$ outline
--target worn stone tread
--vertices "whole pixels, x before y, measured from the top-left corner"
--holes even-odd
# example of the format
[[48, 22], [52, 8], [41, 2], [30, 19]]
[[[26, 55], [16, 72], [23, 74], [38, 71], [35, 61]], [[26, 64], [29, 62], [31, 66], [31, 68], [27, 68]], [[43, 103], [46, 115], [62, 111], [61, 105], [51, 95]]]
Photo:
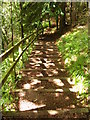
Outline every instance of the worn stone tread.
[[[81, 119], [82, 120], [87, 118], [87, 119], [88, 120], [88, 118], [87, 116], [89, 116], [85, 113], [88, 113], [88, 109], [86, 108], [76, 108], [74, 109], [68, 109], [54, 110], [40, 110], [36, 111], [38, 110], [27, 111], [27, 113], [24, 111], [9, 112], [3, 112], [3, 118], [4, 116], [8, 118], [9, 118], [9, 117], [14, 119], [15, 118], [32, 118], [30, 119], [35, 118], [48, 118], [46, 117], [51, 118], [55, 119], [58, 118], [62, 120], [66, 119], [65, 120], [71, 119], [70, 120], [74, 119], [72, 120], [76, 119], [75, 118], [80, 120]], [[81, 116], [82, 114], [83, 116], [84, 117]]]

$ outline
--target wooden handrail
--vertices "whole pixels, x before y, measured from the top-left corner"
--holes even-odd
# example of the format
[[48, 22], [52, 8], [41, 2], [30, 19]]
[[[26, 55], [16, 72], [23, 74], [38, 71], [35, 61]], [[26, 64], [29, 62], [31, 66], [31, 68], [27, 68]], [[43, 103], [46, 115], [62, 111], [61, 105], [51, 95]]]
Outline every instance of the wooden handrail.
[[23, 42], [31, 36], [37, 32], [33, 32], [33, 33], [22, 39], [17, 43], [13, 46], [0, 55], [1, 62], [3, 62], [15, 49]]
[[13, 46], [0, 55], [0, 60], [1, 58], [2, 62], [15, 50], [18, 46], [28, 38], [31, 36], [29, 34], [29, 36], [23, 39]]
[[19, 60], [20, 58], [30, 45], [35, 41], [36, 37], [35, 37], [24, 49], [20, 55], [18, 57], [13, 63], [11, 67], [10, 67], [2, 78], [1, 80], [0, 87], [1, 88], [4, 84], [7, 79], [7, 78], [15, 66]]
[[[13, 46], [0, 55], [0, 59], [1, 63], [14, 51], [19, 45], [31, 36], [36, 33], [38, 32], [36, 31], [32, 33], [25, 38], [24, 38]], [[42, 30], [42, 28], [38, 29], [39, 30], [37, 31]], [[44, 27], [43, 30], [44, 29], [48, 27]]]
[[[37, 37], [37, 34], [36, 37], [24, 48], [22, 52], [14, 62], [13, 62], [11, 67], [10, 67], [2, 78], [0, 82], [0, 88], [3, 86], [11, 72], [12, 71], [19, 60], [20, 58], [30, 45], [34, 42]], [[2, 57], [2, 60], [5, 60], [8, 56], [9, 55], [13, 52], [11, 51], [13, 51], [23, 42], [35, 33], [37, 32], [37, 31], [35, 32], [34, 32], [25, 38], [23, 39], [19, 42], [13, 46], [8, 50], [4, 53], [0, 55], [0, 60]], [[48, 27], [44, 27], [43, 30], [44, 29]], [[38, 29], [38, 30], [42, 30], [42, 29]], [[39, 32], [40, 31], [38, 31], [38, 32]]]

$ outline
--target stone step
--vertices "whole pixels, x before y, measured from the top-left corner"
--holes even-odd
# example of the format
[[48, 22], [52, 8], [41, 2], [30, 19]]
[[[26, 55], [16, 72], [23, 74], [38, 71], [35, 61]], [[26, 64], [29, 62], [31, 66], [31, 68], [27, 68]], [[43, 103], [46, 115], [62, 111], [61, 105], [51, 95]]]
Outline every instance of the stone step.
[[[74, 86], [70, 84], [70, 86], [68, 87], [67, 86], [57, 86], [53, 84], [53, 81], [50, 81], [48, 82], [46, 80], [40, 81], [39, 79], [38, 81], [32, 81], [32, 80], [31, 81], [27, 81], [27, 82], [26, 81], [23, 81], [23, 82], [18, 82], [19, 83], [19, 89], [15, 90], [15, 91], [22, 90], [20, 88], [23, 88], [24, 89], [24, 87], [26, 85], [26, 86], [29, 86], [32, 87], [32, 89], [38, 88], [39, 89], [41, 86], [40, 85], [42, 84], [43, 85], [43, 87], [45, 89], [45, 91], [44, 90], [43, 91], [39, 91], [39, 92], [44, 92], [44, 93], [60, 93], [61, 90], [61, 93], [63, 93], [63, 90], [65, 92], [67, 91], [68, 92], [68, 91], [73, 91], [74, 92], [74, 89], [72, 87]], [[51, 87], [51, 89], [50, 90], [47, 90], [48, 88]], [[56, 92], [54, 92], [54, 90], [58, 90]], [[32, 91], [35, 92], [35, 91], [37, 92], [36, 90]], [[35, 83], [35, 85], [31, 85]], [[20, 85], [20, 84], [22, 84]], [[20, 86], [22, 86], [20, 87]], [[35, 82], [36, 82], [36, 83]], [[76, 92], [76, 91], [75, 91]]]
[[38, 71], [22, 71], [22, 76], [33, 77], [65, 77], [63, 76], [68, 77], [69, 77], [69, 74], [68, 76], [66, 71], [58, 70], [51, 70], [53, 71], [49, 70], [38, 70], [40, 71], [36, 70]]
[[28, 120], [26, 119], [31, 120], [42, 120], [46, 119], [47, 120], [47, 119], [52, 120], [89, 120], [88, 109], [89, 108], [77, 108], [73, 109], [67, 109], [51, 110], [40, 110], [24, 111], [19, 111], [11, 112], [13, 111], [9, 112], [2, 112], [3, 120]]
[[34, 72], [41, 71], [39, 72], [44, 71], [49, 71], [56, 72], [65, 71], [63, 72], [67, 71], [64, 69], [55, 69], [57, 70], [53, 69], [37, 69], [39, 70], [35, 69], [29, 69], [25, 68], [27, 69], [21, 69], [20, 73], [25, 72]]
[[37, 42], [33, 44], [37, 46], [40, 45], [52, 45], [56, 46], [55, 43], [56, 42], [48, 42], [44, 41], [46, 42], [42, 41], [44, 42]]
[[39, 46], [43, 47], [41, 46], [46, 47], [54, 47], [58, 48], [56, 44], [55, 43], [49, 44], [51, 43], [46, 43], [45, 41], [45, 43], [38, 45], [40, 44], [34, 45], [37, 47], [41, 47]]
[[27, 57], [34, 57], [32, 58], [36, 57], [43, 58], [56, 59], [60, 59], [62, 57], [58, 55], [59, 56], [55, 55], [57, 54], [53, 55], [41, 54], [32, 54]]
[[36, 50], [38, 51], [33, 51], [32, 50], [31, 55], [37, 54], [42, 55], [40, 54], [45, 55], [49, 55], [52, 56], [50, 55], [55, 56], [60, 56], [60, 53], [59, 52], [47, 51], [40, 51]]
[[56, 57], [52, 59], [51, 60], [48, 56], [48, 58], [39, 56], [40, 57], [33, 56], [35, 57], [30, 57], [28, 58], [28, 62], [31, 63], [33, 62], [37, 64], [40, 63], [44, 63], [57, 64], [61, 64], [62, 61], [60, 57], [59, 58], [58, 60]]
[[49, 48], [44, 50], [44, 49], [37, 50], [40, 48], [33, 48], [35, 49], [31, 52], [35, 51], [46, 52], [56, 53], [54, 52], [59, 53], [60, 53], [58, 50], [58, 49], [53, 48], [55, 49]]
[[[41, 61], [35, 63], [34, 62], [31, 62], [25, 65], [26, 69], [31, 68], [31, 69], [54, 69], [54, 70], [57, 70], [57, 69], [63, 69], [64, 68], [63, 65], [61, 64], [61, 62], [58, 63], [58, 62], [56, 63], [56, 62], [53, 62], [53, 63], [48, 63], [46, 60], [41, 60]], [[31, 59], [29, 59], [29, 62]], [[49, 61], [49, 59], [48, 60]], [[34, 59], [33, 59], [34, 60]], [[59, 64], [60, 63], [60, 64]]]
[[71, 93], [75, 94], [78, 93], [71, 88], [64, 88], [64, 87], [61, 89], [45, 89], [41, 87], [39, 87], [35, 89], [26, 89], [28, 88], [17, 89], [13, 91], [12, 92], [12, 93], [25, 91], [29, 92], [33, 92], [44, 93], [66, 93], [73, 94]]
[[60, 76], [59, 74], [57, 75], [51, 73], [51, 74], [46, 73], [44, 72], [45, 73], [38, 72], [36, 73], [27, 73], [26, 75], [26, 73], [22, 75], [23, 78], [27, 77], [28, 78], [41, 78], [39, 77], [45, 78], [45, 77], [50, 79], [51, 77], [58, 78], [64, 77], [67, 76], [68, 78], [68, 75], [63, 73], [60, 73]]
[[39, 87], [41, 84], [41, 87], [43, 83], [44, 87], [45, 88], [56, 88], [54, 89], [59, 88], [72, 88], [73, 87], [75, 83], [74, 82], [71, 78], [67, 77], [68, 78], [64, 77], [57, 78], [55, 77], [56, 78], [52, 77], [24, 77], [20, 78], [23, 79], [17, 83], [22, 85], [21, 86], [28, 83], [32, 85], [32, 83], [35, 83], [35, 86]]
[[59, 80], [66, 81], [70, 82], [70, 80], [72, 84], [72, 78], [68, 77], [64, 76], [66, 77], [62, 77], [58, 76], [54, 77], [50, 76], [51, 77], [32, 77], [26, 78], [25, 76], [24, 80], [37, 80], [44, 81], [53, 80], [51, 81], [55, 80]]
[[71, 78], [69, 77], [67, 77], [63, 76], [65, 77], [61, 76], [63, 77], [59, 76], [49, 76], [43, 77], [39, 77], [33, 76], [35, 77], [23, 78], [26, 79], [30, 80], [34, 79], [43, 80], [56, 79], [67, 80]]
[[34, 50], [38, 50], [42, 51], [40, 50], [44, 51], [42, 50], [46, 51], [49, 50], [50, 52], [50, 49], [54, 51], [58, 51], [58, 48], [54, 47], [54, 48], [45, 47], [47, 48], [39, 47], [35, 47]]
[[[41, 66], [40, 64], [34, 65], [27, 64], [26, 67], [27, 69], [31, 68], [29, 69], [34, 69], [38, 70], [43, 69], [56, 69], [57, 70], [59, 68], [56, 66], [50, 66], [46, 67], [42, 64]], [[63, 66], [58, 67], [61, 68], [60, 69], [62, 68], [63, 70]]]
[[58, 48], [57, 47], [56, 45], [52, 43], [53, 44], [48, 43], [44, 43], [42, 44], [35, 44], [36, 47], [43, 47], [41, 46], [46, 47], [50, 47], [50, 48], [54, 47]]
[[[48, 76], [50, 77], [29, 77], [28, 80], [39, 80], [44, 81], [53, 80], [56, 79], [54, 80], [58, 79], [56, 80], [68, 81], [72, 81], [72, 78], [68, 77], [64, 76], [66, 77], [55, 76], [57, 77]], [[27, 80], [27, 78], [23, 78], [26, 80]]]

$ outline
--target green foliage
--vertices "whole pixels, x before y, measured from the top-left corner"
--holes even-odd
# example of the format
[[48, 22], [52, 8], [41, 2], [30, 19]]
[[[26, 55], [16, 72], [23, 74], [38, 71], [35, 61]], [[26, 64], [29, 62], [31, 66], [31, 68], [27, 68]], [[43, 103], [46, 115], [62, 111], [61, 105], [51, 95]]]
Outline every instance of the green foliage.
[[88, 92], [88, 87], [89, 83], [88, 85], [89, 80], [88, 67], [89, 62], [88, 51], [88, 37], [87, 30], [84, 26], [84, 28], [79, 28], [75, 29], [72, 31], [61, 37], [61, 38], [58, 42], [58, 47], [61, 53], [62, 53], [63, 59], [64, 59], [66, 68], [68, 69], [71, 76], [73, 80], [75, 80], [76, 87], [79, 91], [79, 94], [86, 93]]
[[47, 2], [49, 3], [45, 3], [42, 11], [42, 17], [47, 18], [49, 17], [47, 16], [54, 17], [55, 17], [56, 20], [56, 16], [61, 15], [59, 14], [63, 15], [64, 15], [64, 14], [61, 9], [60, 7], [60, 3], [50, 2], [51, 3]]
[[39, 3], [35, 2], [37, 3], [23, 3], [22, 14], [23, 18], [23, 22], [24, 28], [25, 33], [33, 31], [36, 27], [37, 29], [37, 24], [41, 25], [39, 24], [42, 17], [43, 16], [41, 16], [44, 3]]
[[[8, 78], [7, 82], [5, 84], [2, 88], [1, 90], [2, 92], [2, 99], [0, 100], [0, 104], [4, 110], [5, 108], [6, 110], [6, 106], [9, 106], [9, 105], [12, 101], [13, 99], [9, 92], [13, 89], [15, 88], [15, 80], [13, 74], [11, 74]], [[0, 65], [2, 72], [2, 77], [4, 74], [10, 66], [11, 64], [10, 60], [9, 59], [8, 57], [2, 64], [3, 65]], [[0, 82], [1, 82], [1, 81], [0, 80]], [[8, 108], [9, 108], [10, 107], [8, 107]]]
[[[3, 86], [1, 90], [2, 97], [0, 101], [0, 106], [2, 106], [2, 108], [0, 108], [2, 110], [7, 111], [11, 110], [14, 111], [16, 106], [15, 105], [16, 101], [17, 103], [18, 98], [13, 96], [11, 96], [13, 95], [9, 93], [15, 90], [14, 89], [16, 88], [17, 79], [19, 81], [21, 79], [21, 75], [19, 73], [20, 69], [25, 66], [23, 65], [25, 64], [23, 64], [21, 59], [20, 59], [15, 68], [15, 69], [17, 76], [15, 79], [14, 69], [12, 72], [9, 76], [7, 80]], [[2, 71], [2, 76], [5, 74], [12, 64], [12, 62], [10, 60], [12, 59], [8, 58], [4, 61], [3, 62], [0, 66], [0, 67]], [[32, 49], [31, 46], [30, 46], [27, 51], [23, 54], [23, 62], [28, 61], [28, 57], [27, 54], [30, 54]], [[15, 53], [15, 54], [16, 59], [19, 54], [19, 51], [18, 51], [16, 52]], [[25, 44], [24, 48], [26, 46]]]

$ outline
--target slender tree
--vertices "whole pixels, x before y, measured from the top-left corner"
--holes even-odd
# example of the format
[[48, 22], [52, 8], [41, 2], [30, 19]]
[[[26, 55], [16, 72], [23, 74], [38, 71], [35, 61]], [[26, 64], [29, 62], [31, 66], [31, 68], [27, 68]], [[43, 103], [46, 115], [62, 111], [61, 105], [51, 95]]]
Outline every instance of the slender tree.
[[70, 10], [70, 23], [72, 27], [72, 3], [71, 1]]
[[20, 11], [21, 15], [20, 17], [21, 17], [20, 25], [21, 23], [21, 38], [24, 38], [24, 33], [22, 20], [22, 2], [20, 2], [20, 9], [21, 13]]
[[65, 26], [65, 16], [66, 18], [65, 14], [65, 10], [66, 4], [67, 3], [63, 2], [61, 4], [61, 9], [63, 13], [63, 14], [64, 15], [60, 14], [60, 34], [64, 33], [63, 32], [63, 30]]
[[[23, 4], [24, 3], [20, 2], [20, 20], [21, 32], [21, 39], [25, 38], [24, 37], [24, 35], [23, 24], [22, 21], [23, 21], [22, 14], [22, 10]], [[21, 46], [20, 44], [19, 50], [19, 54], [21, 54], [21, 53], [23, 50], [24, 41]], [[21, 58], [21, 66], [23, 66], [23, 61], [24, 63], [23, 59], [23, 55]]]
[[[58, 10], [56, 12], [56, 25], [58, 31]], [[56, 2], [56, 7], [58, 8], [58, 4]]]
[[[14, 46], [14, 42], [13, 35], [14, 37], [13, 28], [13, 13], [12, 9], [13, 5], [12, 7], [12, 2], [10, 2], [11, 8], [11, 34], [12, 32], [11, 36], [12, 46]], [[16, 61], [15, 60], [14, 55], [14, 51], [11, 56], [12, 56], [12, 62]], [[14, 67], [13, 73], [15, 77], [16, 80], [16, 71]]]
[[13, 42], [13, 20], [12, 16], [13, 18], [12, 11], [12, 2], [10, 3], [11, 5], [11, 29], [12, 37], [11, 35], [12, 47], [14, 45]]
[[72, 2], [72, 12], [71, 15], [72, 13], [71, 17], [72, 21], [72, 26], [75, 26], [76, 24], [76, 3]]
[[[12, 6], [12, 2], [10, 2], [11, 10], [11, 42], [13, 47], [14, 44], [13, 41], [14, 43], [13, 38], [13, 15]], [[14, 60], [14, 54], [13, 52], [11, 56], [12, 58], [12, 63]]]
[[[4, 52], [4, 40], [2, 40], [2, 42], [1, 53]], [[2, 12], [2, 23], [3, 25], [4, 23], [4, 17]], [[2, 10], [3, 12], [3, 1], [2, 3]], [[3, 32], [2, 33], [3, 35]]]

